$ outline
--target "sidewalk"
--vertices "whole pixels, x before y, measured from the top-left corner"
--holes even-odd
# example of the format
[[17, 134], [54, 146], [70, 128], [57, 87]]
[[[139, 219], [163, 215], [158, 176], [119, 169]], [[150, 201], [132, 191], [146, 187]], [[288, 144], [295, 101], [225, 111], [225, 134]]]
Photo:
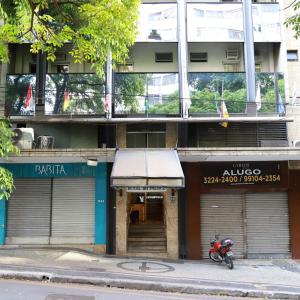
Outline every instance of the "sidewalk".
[[91, 284], [105, 286], [149, 290], [176, 292], [195, 294], [205, 294], [280, 299], [300, 299], [300, 263], [288, 259], [268, 260], [234, 260], [234, 270], [229, 270], [224, 263], [220, 265], [206, 260], [198, 261], [119, 257], [103, 255], [98, 255], [85, 251], [72, 249], [56, 248], [15, 248], [13, 249], [0, 249], [0, 278], [6, 278], [25, 279], [55, 282]]

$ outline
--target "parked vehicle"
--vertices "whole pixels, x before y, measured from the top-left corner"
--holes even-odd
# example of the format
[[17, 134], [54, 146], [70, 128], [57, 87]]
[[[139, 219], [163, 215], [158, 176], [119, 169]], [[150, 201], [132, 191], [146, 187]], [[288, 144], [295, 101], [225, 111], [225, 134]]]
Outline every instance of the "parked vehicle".
[[229, 269], [233, 269], [234, 265], [233, 264], [233, 252], [231, 251], [231, 247], [232, 247], [234, 243], [232, 239], [226, 238], [220, 241], [218, 235], [215, 235], [215, 238], [211, 240], [210, 245], [211, 245], [211, 249], [209, 251], [209, 258], [216, 262], [221, 262], [225, 261], [226, 264]]

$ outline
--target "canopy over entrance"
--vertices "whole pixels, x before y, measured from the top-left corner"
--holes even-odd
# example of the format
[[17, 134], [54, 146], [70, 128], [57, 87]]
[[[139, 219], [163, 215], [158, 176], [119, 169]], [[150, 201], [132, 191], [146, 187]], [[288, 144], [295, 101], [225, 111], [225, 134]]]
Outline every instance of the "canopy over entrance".
[[111, 186], [116, 188], [127, 187], [155, 188], [184, 188], [184, 176], [178, 156], [177, 151], [168, 149], [123, 149], [117, 151], [111, 175]]

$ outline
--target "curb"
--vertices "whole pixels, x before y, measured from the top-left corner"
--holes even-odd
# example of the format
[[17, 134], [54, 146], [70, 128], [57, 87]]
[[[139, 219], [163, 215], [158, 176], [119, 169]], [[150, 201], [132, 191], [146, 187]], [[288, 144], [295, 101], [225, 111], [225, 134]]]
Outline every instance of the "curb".
[[219, 287], [217, 288], [212, 286], [206, 285], [184, 284], [186, 285], [166, 282], [162, 283], [148, 280], [125, 280], [120, 278], [116, 279], [101, 277], [73, 276], [60, 275], [50, 272], [39, 272], [33, 271], [29, 272], [6, 270], [0, 270], [0, 278], [7, 279], [27, 280], [36, 281], [58, 283], [68, 283], [92, 285], [104, 287], [111, 287], [151, 291], [168, 292], [188, 294], [198, 294], [213, 295], [235, 297], [247, 297], [273, 299], [291, 299], [300, 300], [300, 293], [277, 291], [266, 290], [262, 291], [251, 289], [247, 289]]

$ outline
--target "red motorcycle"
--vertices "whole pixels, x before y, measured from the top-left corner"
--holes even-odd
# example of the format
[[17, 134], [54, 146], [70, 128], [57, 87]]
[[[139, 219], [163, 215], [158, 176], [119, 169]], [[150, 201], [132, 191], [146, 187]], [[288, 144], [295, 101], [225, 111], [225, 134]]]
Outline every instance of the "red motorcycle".
[[220, 241], [218, 235], [215, 235], [215, 238], [211, 240], [210, 244], [212, 248], [209, 251], [209, 258], [213, 260], [215, 262], [221, 262], [225, 261], [226, 264], [229, 269], [233, 269], [234, 265], [233, 264], [233, 254], [231, 250], [231, 246], [232, 247], [234, 243], [231, 239], [227, 238]]

